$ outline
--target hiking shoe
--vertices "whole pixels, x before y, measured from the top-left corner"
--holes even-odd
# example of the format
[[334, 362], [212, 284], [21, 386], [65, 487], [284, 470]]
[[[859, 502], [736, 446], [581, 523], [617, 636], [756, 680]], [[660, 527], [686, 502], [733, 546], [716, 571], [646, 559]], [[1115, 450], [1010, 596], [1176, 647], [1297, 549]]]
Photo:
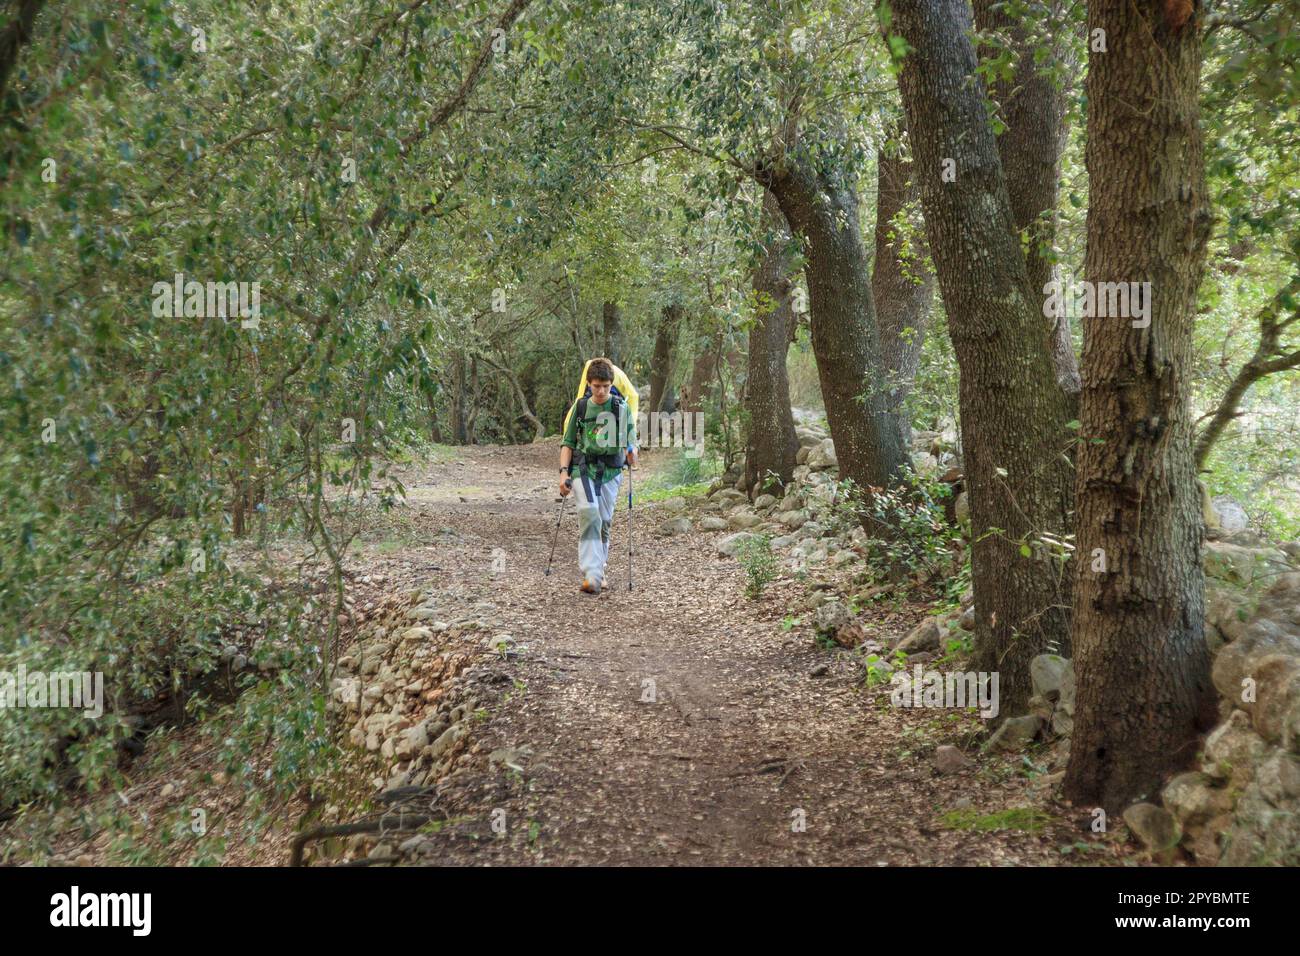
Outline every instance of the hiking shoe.
[[594, 594], [598, 595], [601, 591], [603, 585], [603, 581], [599, 581], [594, 582], [589, 579], [584, 578], [583, 582], [580, 587], [580, 590], [585, 593]]

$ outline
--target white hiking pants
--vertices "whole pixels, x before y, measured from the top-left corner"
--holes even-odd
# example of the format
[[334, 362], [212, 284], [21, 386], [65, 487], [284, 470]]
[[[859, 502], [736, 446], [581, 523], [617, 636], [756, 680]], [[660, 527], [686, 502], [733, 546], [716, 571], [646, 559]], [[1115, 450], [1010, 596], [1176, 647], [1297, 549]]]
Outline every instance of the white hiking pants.
[[575, 475], [573, 483], [579, 528], [578, 550], [580, 567], [584, 578], [594, 582], [603, 580], [608, 556], [609, 534], [618, 493], [623, 475], [619, 472], [608, 472], [598, 491], [595, 480]]

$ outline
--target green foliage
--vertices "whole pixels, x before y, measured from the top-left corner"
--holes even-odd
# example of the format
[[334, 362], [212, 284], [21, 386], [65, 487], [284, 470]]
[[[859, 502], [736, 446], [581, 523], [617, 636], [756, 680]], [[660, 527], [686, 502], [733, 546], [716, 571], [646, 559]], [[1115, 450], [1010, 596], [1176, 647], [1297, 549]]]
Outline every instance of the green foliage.
[[746, 593], [752, 600], [761, 597], [768, 583], [776, 578], [778, 571], [777, 561], [771, 549], [770, 537], [764, 533], [742, 541], [737, 549], [736, 556], [738, 562], [747, 575]]
[[858, 524], [865, 522], [870, 529], [868, 533], [866, 562], [879, 576], [918, 575], [927, 579], [954, 567], [954, 544], [960, 540], [960, 529], [947, 524], [941, 501], [952, 494], [950, 485], [912, 472], [903, 484], [893, 489], [879, 489], [864, 500], [849, 478], [837, 484], [835, 513], [838, 520]]

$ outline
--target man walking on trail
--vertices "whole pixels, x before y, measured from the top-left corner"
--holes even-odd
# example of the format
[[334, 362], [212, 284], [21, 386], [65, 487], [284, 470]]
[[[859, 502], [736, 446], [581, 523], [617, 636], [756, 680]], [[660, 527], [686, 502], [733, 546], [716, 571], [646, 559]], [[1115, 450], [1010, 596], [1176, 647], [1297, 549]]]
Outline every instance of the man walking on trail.
[[587, 396], [578, 398], [567, 417], [560, 455], [560, 495], [565, 496], [575, 490], [579, 525], [579, 563], [583, 577], [581, 591], [598, 595], [604, 586], [610, 530], [624, 462], [633, 467], [637, 462], [635, 418], [626, 398], [612, 392], [616, 375], [626, 383], [626, 377], [604, 357], [590, 360], [586, 369]]

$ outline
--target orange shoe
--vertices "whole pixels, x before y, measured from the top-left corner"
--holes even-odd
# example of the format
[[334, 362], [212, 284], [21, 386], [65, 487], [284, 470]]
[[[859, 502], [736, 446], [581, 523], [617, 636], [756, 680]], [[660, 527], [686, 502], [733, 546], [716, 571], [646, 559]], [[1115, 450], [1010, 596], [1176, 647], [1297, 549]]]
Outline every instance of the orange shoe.
[[589, 579], [584, 578], [583, 582], [580, 587], [581, 592], [598, 595], [601, 591], [603, 582], [598, 581], [593, 582]]

